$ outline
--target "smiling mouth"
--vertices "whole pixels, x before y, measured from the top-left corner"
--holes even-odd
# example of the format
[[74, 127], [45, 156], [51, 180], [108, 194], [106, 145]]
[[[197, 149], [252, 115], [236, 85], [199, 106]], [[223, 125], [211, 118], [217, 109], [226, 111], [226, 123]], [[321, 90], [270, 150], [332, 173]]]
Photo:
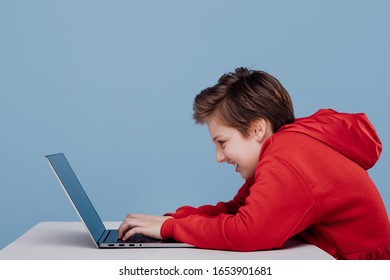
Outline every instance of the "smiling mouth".
[[238, 172], [238, 164], [236, 163], [231, 162], [231, 163], [228, 164], [235, 166], [233, 167], [235, 167], [235, 171]]

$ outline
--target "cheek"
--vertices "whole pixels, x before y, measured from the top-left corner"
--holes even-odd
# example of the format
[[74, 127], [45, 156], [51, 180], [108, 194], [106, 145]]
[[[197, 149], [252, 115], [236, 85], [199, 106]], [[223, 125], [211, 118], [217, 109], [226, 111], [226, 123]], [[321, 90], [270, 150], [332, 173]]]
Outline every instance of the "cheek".
[[231, 161], [232, 160], [236, 160], [236, 157], [234, 151], [230, 150], [232, 149], [227, 148], [225, 149], [221, 149], [221, 152], [227, 160]]
[[261, 146], [259, 143], [251, 141], [239, 141], [241, 142], [231, 143], [235, 145], [230, 145], [224, 150], [224, 154], [228, 159], [237, 163], [246, 169], [251, 170], [255, 169], [257, 165], [259, 157]]
[[250, 168], [251, 166], [254, 170], [257, 165], [259, 159], [261, 147], [261, 145], [255, 144], [257, 145], [252, 145], [250, 149], [248, 149], [246, 154], [247, 158], [247, 162]]
[[228, 158], [229, 158], [233, 161], [234, 161], [241, 166], [247, 168], [251, 168], [255, 165], [257, 164], [257, 157], [252, 150], [240, 149], [236, 149], [238, 150], [231, 150], [226, 152]]

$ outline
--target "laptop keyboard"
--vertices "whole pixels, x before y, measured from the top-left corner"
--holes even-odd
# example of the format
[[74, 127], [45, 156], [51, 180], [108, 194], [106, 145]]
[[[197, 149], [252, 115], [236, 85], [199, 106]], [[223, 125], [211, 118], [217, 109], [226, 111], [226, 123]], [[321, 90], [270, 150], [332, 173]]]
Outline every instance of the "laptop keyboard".
[[117, 240], [118, 243], [140, 243], [157, 242], [161, 242], [161, 240], [160, 240], [145, 236], [141, 234], [135, 234], [129, 238], [128, 239], [124, 241], [120, 239]]

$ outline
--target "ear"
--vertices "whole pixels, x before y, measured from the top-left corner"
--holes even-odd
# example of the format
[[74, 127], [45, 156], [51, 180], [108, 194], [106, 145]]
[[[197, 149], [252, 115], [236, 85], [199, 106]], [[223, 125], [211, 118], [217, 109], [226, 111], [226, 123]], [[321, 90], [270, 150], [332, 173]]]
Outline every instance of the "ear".
[[251, 131], [251, 135], [255, 137], [255, 138], [258, 142], [262, 143], [272, 134], [271, 125], [266, 119], [259, 119], [252, 122], [250, 130]]

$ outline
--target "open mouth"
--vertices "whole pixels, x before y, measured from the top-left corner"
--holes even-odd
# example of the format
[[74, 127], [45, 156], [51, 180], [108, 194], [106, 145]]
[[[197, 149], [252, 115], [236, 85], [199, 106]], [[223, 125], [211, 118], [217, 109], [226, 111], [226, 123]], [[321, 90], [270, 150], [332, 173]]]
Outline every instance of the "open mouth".
[[236, 163], [232, 163], [232, 164], [235, 168], [236, 172], [238, 172], [238, 164]]
[[238, 172], [239, 172], [238, 169], [239, 165], [236, 163], [232, 162], [228, 162], [228, 164], [233, 165], [235, 167], [235, 171]]

